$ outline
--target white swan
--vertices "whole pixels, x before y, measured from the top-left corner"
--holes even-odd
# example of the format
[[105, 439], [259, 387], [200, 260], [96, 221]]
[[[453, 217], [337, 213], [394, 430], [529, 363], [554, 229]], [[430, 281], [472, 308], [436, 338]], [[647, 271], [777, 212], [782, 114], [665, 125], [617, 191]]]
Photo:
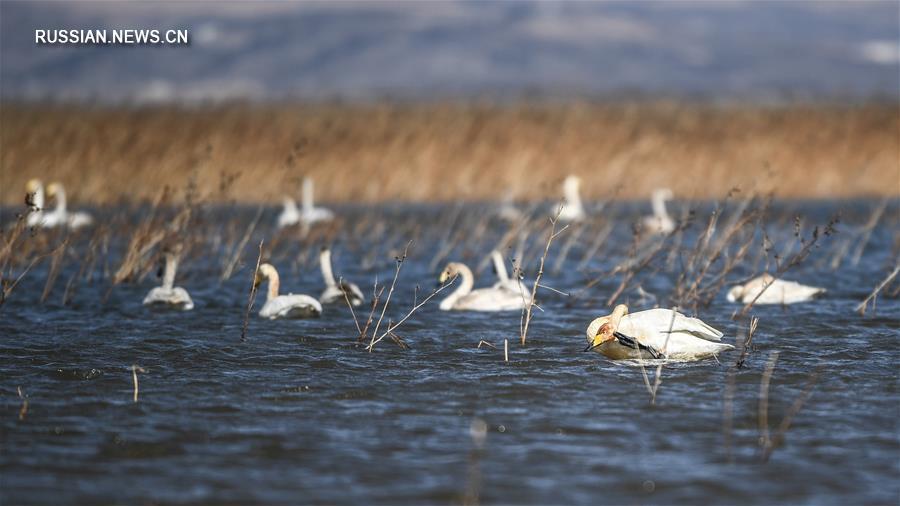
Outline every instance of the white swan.
[[312, 179], [308, 177], [304, 177], [303, 181], [302, 196], [302, 207], [300, 219], [304, 223], [310, 225], [318, 222], [331, 221], [334, 217], [334, 213], [328, 209], [314, 206], [314, 183]]
[[344, 305], [348, 299], [353, 306], [359, 306], [365, 299], [362, 292], [358, 286], [342, 279], [340, 284], [335, 280], [332, 269], [331, 254], [330, 249], [326, 247], [321, 250], [319, 259], [321, 272], [326, 286], [319, 299], [322, 304], [339, 303]]
[[491, 287], [495, 288], [508, 290], [523, 295], [526, 301], [529, 300], [531, 293], [528, 285], [522, 280], [514, 279], [510, 279], [501, 253], [494, 249], [491, 254], [494, 269], [499, 280]]
[[662, 358], [678, 360], [695, 360], [713, 356], [721, 352], [733, 349], [732, 345], [721, 343], [722, 333], [698, 319], [689, 317], [668, 309], [655, 309], [628, 314], [628, 306], [621, 304], [615, 307], [612, 314], [593, 320], [587, 328], [586, 336], [589, 344], [588, 349], [593, 349], [612, 359], [636, 359], [639, 353], [642, 358]]
[[32, 211], [27, 215], [26, 224], [31, 227], [48, 228], [52, 228], [59, 225], [58, 215], [45, 210], [46, 200], [43, 184], [39, 179], [31, 179], [26, 184], [27, 201]]
[[267, 300], [259, 312], [260, 317], [271, 319], [288, 318], [307, 318], [320, 316], [322, 312], [322, 305], [314, 298], [307, 295], [279, 295], [280, 280], [277, 271], [271, 264], [265, 263], [260, 266], [255, 281], [255, 286], [259, 286], [264, 278], [268, 280]]
[[300, 214], [295, 201], [290, 196], [283, 196], [283, 207], [282, 211], [279, 215], [277, 222], [277, 226], [279, 229], [294, 225], [300, 222]]
[[564, 199], [562, 203], [562, 209], [559, 215], [559, 220], [563, 222], [574, 222], [583, 221], [587, 216], [580, 197], [579, 190], [581, 182], [580, 178], [571, 174], [564, 180], [563, 187], [563, 191]]
[[283, 207], [278, 219], [277, 224], [278, 228], [283, 228], [301, 223], [306, 226], [320, 222], [331, 221], [334, 217], [334, 213], [328, 209], [314, 206], [314, 184], [312, 179], [308, 177], [303, 178], [301, 209], [298, 207], [294, 199], [289, 196], [283, 196]]
[[744, 284], [732, 287], [726, 295], [729, 302], [749, 303], [759, 296], [754, 304], [791, 304], [810, 300], [826, 292], [825, 288], [802, 285], [796, 282], [777, 279], [766, 273], [755, 278]]
[[174, 280], [177, 268], [177, 257], [175, 253], [166, 251], [165, 256], [165, 264], [162, 285], [151, 289], [143, 301], [143, 305], [155, 305], [170, 306], [177, 309], [186, 310], [193, 310], [194, 304], [188, 292], [183, 287], [174, 287]]
[[643, 226], [644, 230], [650, 233], [661, 234], [668, 234], [675, 230], [675, 222], [668, 214], [666, 208], [666, 201], [673, 198], [672, 190], [665, 188], [654, 190], [651, 199], [653, 212], [653, 216], [646, 216], [643, 220]]
[[67, 203], [65, 190], [62, 184], [58, 182], [54, 182], [47, 186], [47, 198], [54, 198], [56, 202], [56, 206], [54, 210], [49, 212], [55, 216], [54, 220], [59, 224], [63, 224], [72, 229], [77, 229], [83, 227], [92, 225], [94, 221], [92, 216], [88, 213], [79, 211], [73, 212], [68, 212], [67, 207]]
[[474, 277], [470, 269], [462, 263], [450, 262], [442, 271], [438, 281], [443, 284], [457, 276], [461, 277], [461, 282], [454, 292], [445, 298], [439, 305], [441, 310], [500, 311], [513, 310], [521, 310], [527, 299], [523, 299], [521, 293], [502, 288], [485, 288], [473, 290]]

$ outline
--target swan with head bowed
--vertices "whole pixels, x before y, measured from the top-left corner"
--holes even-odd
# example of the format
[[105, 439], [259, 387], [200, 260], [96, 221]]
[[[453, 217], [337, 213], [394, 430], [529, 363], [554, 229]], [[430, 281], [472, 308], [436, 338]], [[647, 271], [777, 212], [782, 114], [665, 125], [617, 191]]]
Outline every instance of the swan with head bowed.
[[456, 278], [460, 277], [460, 283], [455, 290], [440, 303], [440, 310], [493, 311], [521, 310], [524, 306], [527, 299], [523, 297], [521, 292], [507, 289], [494, 287], [477, 289], [473, 290], [474, 277], [471, 271], [466, 265], [456, 262], [451, 262], [440, 272], [439, 281], [442, 285]]
[[732, 287], [727, 294], [727, 301], [748, 304], [755, 300], [754, 304], [790, 304], [812, 300], [816, 297], [826, 292], [825, 288], [803, 285], [796, 282], [778, 279], [766, 273], [755, 278], [746, 283]]
[[696, 360], [714, 356], [721, 352], [733, 349], [732, 345], [721, 342], [723, 333], [696, 318], [691, 318], [669, 309], [653, 309], [629, 314], [627, 306], [622, 304], [615, 306], [612, 314], [594, 319], [588, 327], [586, 334], [588, 345], [586, 351], [592, 349], [614, 360], [643, 358], [645, 359]]
[[267, 300], [259, 312], [260, 317], [271, 319], [293, 319], [317, 317], [322, 314], [322, 307], [318, 300], [310, 296], [298, 294], [279, 295], [280, 280], [277, 270], [269, 263], [261, 264], [257, 273], [254, 286], [258, 287], [264, 280], [268, 280]]

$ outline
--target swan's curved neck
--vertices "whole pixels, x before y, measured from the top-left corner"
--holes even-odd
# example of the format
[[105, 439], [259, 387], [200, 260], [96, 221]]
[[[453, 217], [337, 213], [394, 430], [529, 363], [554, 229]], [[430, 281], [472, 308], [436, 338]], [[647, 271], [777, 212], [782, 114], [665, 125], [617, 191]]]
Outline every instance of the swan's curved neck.
[[461, 278], [460, 285], [449, 295], [441, 302], [440, 307], [443, 309], [451, 309], [459, 299], [471, 293], [474, 283], [474, 277], [470, 269], [461, 263], [456, 265], [457, 276]]
[[508, 273], [505, 266], [504, 260], [502, 256], [497, 250], [492, 252], [492, 257], [494, 268], [499, 279], [504, 283], [508, 281], [509, 279]]
[[613, 312], [610, 316], [608, 322], [614, 331], [617, 331], [620, 324], [622, 317], [627, 313], [627, 309], [624, 305], [620, 305], [615, 308]]
[[570, 184], [565, 186], [564, 191], [564, 197], [566, 204], [572, 207], [577, 208], [581, 208], [582, 204], [579, 193], [578, 186], [574, 184]]
[[657, 193], [653, 195], [652, 204], [654, 215], [659, 218], [664, 219], [669, 218], [666, 208], [666, 198], [663, 194]]
[[303, 179], [302, 196], [302, 206], [305, 211], [311, 211], [314, 207], [314, 185], [313, 180], [307, 177]]
[[65, 215], [67, 211], [67, 201], [65, 191], [61, 186], [57, 190], [55, 195], [56, 203], [56, 207], [55, 212], [61, 215]]
[[33, 200], [34, 207], [39, 211], [43, 211], [45, 206], [45, 197], [44, 190], [42, 186], [38, 186], [34, 191]]
[[265, 274], [268, 281], [267, 300], [268, 301], [272, 300], [278, 297], [279, 293], [280, 283], [280, 279], [278, 274], [275, 269], [266, 269]]
[[337, 285], [332, 270], [331, 255], [330, 250], [326, 249], [320, 252], [320, 267], [323, 278], [328, 287], [333, 287]]
[[162, 286], [166, 289], [171, 290], [174, 285], [174, 280], [177, 268], [177, 264], [178, 260], [174, 254], [168, 253], [165, 257], [165, 267]]

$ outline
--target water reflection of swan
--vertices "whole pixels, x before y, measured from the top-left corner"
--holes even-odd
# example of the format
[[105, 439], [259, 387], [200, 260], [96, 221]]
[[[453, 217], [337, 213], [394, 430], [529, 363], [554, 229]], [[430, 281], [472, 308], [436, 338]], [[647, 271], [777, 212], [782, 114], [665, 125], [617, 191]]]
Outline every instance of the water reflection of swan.
[[727, 293], [727, 300], [731, 302], [738, 302], [747, 304], [756, 299], [755, 304], [791, 304], [810, 300], [826, 292], [824, 288], [803, 285], [796, 282], [777, 279], [768, 274], [763, 274], [742, 285], [733, 286]]
[[321, 304], [313, 297], [306, 295], [279, 295], [280, 280], [277, 271], [270, 263], [260, 265], [254, 286], [259, 286], [264, 279], [268, 280], [267, 300], [259, 312], [260, 317], [271, 319], [290, 318], [307, 318], [320, 316], [322, 312]]
[[583, 221], [587, 216], [582, 203], [579, 192], [581, 180], [578, 176], [570, 175], [565, 180], [563, 184], [563, 192], [564, 198], [562, 204], [562, 209], [559, 215], [559, 220], [563, 222], [574, 222]]
[[93, 224], [93, 218], [89, 213], [77, 211], [68, 213], [65, 189], [61, 183], [55, 182], [47, 186], [47, 197], [56, 199], [56, 208], [48, 214], [54, 215], [53, 221], [59, 224], [63, 224], [72, 229], [76, 229]]
[[675, 223], [668, 214], [666, 208], [666, 201], [673, 198], [672, 190], [665, 188], [654, 190], [651, 198], [651, 202], [653, 211], [653, 216], [644, 217], [643, 222], [643, 226], [644, 230], [650, 233], [665, 234], [671, 233], [675, 228]]
[[519, 310], [526, 304], [520, 293], [503, 288], [485, 288], [473, 290], [474, 277], [470, 269], [462, 263], [450, 262], [442, 271], [439, 278], [439, 283], [445, 283], [457, 276], [461, 278], [460, 286], [440, 303], [440, 310], [494, 311]]
[[322, 304], [339, 303], [344, 304], [348, 299], [353, 306], [358, 306], [365, 300], [363, 295], [358, 286], [342, 279], [339, 283], [335, 280], [332, 269], [331, 254], [330, 249], [325, 246], [320, 253], [320, 267], [326, 287], [319, 299]]
[[194, 306], [193, 302], [188, 292], [183, 287], [174, 287], [174, 281], [177, 268], [177, 254], [171, 250], [164, 253], [165, 259], [165, 264], [162, 285], [154, 288], [149, 292], [143, 301], [143, 305], [154, 305], [169, 306], [177, 309], [186, 310], [191, 310]]
[[698, 319], [689, 317], [668, 309], [654, 309], [628, 314], [627, 305], [620, 304], [615, 307], [612, 314], [593, 320], [587, 329], [586, 335], [589, 345], [589, 349], [593, 349], [612, 359], [636, 359], [639, 353], [642, 358], [664, 358], [678, 360], [694, 360], [713, 356], [721, 352], [733, 349], [732, 345], [721, 343], [722, 333]]

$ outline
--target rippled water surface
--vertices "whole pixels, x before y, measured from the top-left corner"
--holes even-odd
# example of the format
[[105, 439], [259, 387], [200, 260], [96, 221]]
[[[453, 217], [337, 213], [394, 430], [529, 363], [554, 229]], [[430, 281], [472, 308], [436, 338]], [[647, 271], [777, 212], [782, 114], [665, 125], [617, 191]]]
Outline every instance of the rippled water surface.
[[[258, 241], [273, 245], [267, 256], [282, 272], [282, 290], [317, 295], [323, 288], [315, 258], [321, 244], [332, 244], [336, 270], [371, 294], [373, 281], [390, 282], [395, 256], [414, 238], [386, 318], [399, 319], [411, 305], [417, 283], [420, 298], [433, 288], [440, 267], [450, 258], [467, 262], [477, 271], [476, 287], [494, 282], [483, 258], [510, 228], [499, 220], [480, 220], [489, 207], [340, 208], [341, 223], [329, 231], [275, 233], [275, 209], [266, 209], [232, 278], [218, 281], [231, 246], [208, 239], [205, 247], [192, 246], [176, 281], [191, 292], [197, 307], [188, 313], [148, 310], [140, 300], [157, 281], [153, 275], [112, 287], [109, 276], [119, 265], [129, 234], [115, 229], [109, 251], [82, 273], [92, 232], [74, 235], [45, 303], [40, 303], [52, 262], [43, 259], [26, 275], [0, 310], [0, 390], [3, 399], [0, 498], [1, 503], [392, 503], [683, 503], [896, 504], [900, 498], [900, 401], [896, 360], [900, 303], [884, 294], [864, 318], [853, 309], [891, 269], [897, 249], [897, 207], [890, 205], [853, 265], [859, 230], [877, 202], [779, 204], [764, 227], [771, 240], [790, 257], [795, 215], [802, 215], [802, 236], [840, 212], [838, 233], [821, 239], [808, 258], [784, 277], [829, 289], [818, 301], [790, 306], [759, 306], [750, 312], [760, 318], [747, 363], [734, 373], [733, 431], [723, 426], [727, 378], [738, 355], [664, 367], [656, 405], [652, 405], [639, 368], [583, 351], [586, 324], [609, 311], [606, 301], [623, 277], [613, 274], [583, 291], [584, 286], [629, 256], [632, 222], [648, 211], [644, 205], [623, 204], [607, 208], [600, 219], [564, 232], [550, 250], [544, 284], [574, 294], [568, 298], [544, 289], [526, 346], [518, 345], [520, 315], [441, 312], [434, 299], [397, 331], [410, 347], [404, 350], [387, 339], [369, 353], [355, 345], [357, 330], [346, 306], [327, 306], [321, 319], [270, 322], [251, 316], [246, 342], [239, 338]], [[769, 421], [773, 433], [817, 369], [819, 381], [766, 464], [760, 459], [758, 409], [761, 376], [772, 351], [781, 352], [771, 382]], [[636, 283], [667, 307], [681, 259], [664, 255], [656, 267], [640, 273], [620, 298], [635, 311], [656, 304], [636, 290]], [[747, 325], [731, 318], [738, 306], [726, 302], [723, 289], [698, 315], [734, 341]], [[206, 210], [205, 228], [230, 219], [239, 239], [257, 209], [235, 211]], [[524, 241], [526, 276], [534, 277], [544, 234], [542, 224]], [[683, 247], [692, 246], [712, 206], [700, 205]], [[727, 277], [738, 280], [764, 267], [757, 257]], [[132, 363], [141, 366], [139, 402], [133, 402]], [[609, 222], [613, 231], [592, 256], [589, 250]], [[510, 339], [509, 363], [503, 361], [502, 340]], [[21, 417], [20, 386], [29, 404]], [[850, 252], [832, 265], [844, 244]], [[482, 339], [500, 348], [476, 347]]]

